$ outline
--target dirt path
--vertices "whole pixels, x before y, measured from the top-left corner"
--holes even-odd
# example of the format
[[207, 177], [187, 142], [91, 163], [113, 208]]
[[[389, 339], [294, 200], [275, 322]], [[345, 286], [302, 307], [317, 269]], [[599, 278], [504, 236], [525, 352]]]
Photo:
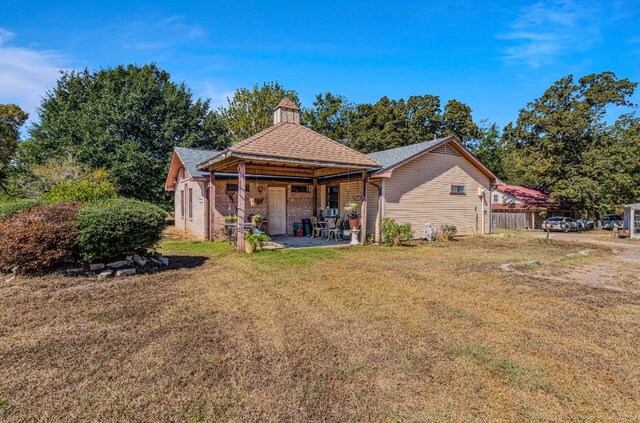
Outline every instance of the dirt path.
[[[611, 287], [621, 288], [629, 291], [636, 292], [640, 290], [640, 243], [634, 241], [613, 239], [610, 232], [601, 231], [579, 233], [552, 233], [550, 239], [611, 248], [614, 254], [610, 261], [602, 262], [588, 261], [581, 265], [573, 268], [561, 277], [570, 281], [574, 281], [592, 286]], [[525, 233], [525, 236], [542, 239], [546, 237], [546, 233], [540, 232]]]

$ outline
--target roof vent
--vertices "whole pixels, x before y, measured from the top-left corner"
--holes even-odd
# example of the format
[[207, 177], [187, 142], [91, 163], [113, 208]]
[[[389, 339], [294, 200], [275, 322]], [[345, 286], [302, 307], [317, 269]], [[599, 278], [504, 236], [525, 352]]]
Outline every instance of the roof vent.
[[289, 123], [300, 124], [300, 108], [294, 103], [286, 97], [281, 100], [281, 101], [274, 109], [273, 121], [274, 125], [280, 123], [288, 122]]

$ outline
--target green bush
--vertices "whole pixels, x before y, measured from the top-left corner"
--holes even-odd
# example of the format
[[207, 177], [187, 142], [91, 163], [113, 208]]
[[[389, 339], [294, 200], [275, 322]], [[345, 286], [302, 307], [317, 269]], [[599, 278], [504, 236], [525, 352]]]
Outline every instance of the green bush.
[[14, 200], [4, 201], [0, 201], [0, 220], [7, 218], [12, 215], [22, 210], [30, 209], [39, 204], [39, 200], [35, 199], [16, 199]]
[[23, 210], [0, 222], [0, 270], [9, 271], [15, 269], [22, 272], [38, 272], [71, 263], [75, 260], [76, 229], [74, 222], [77, 212], [77, 203], [59, 203], [52, 205], [40, 205], [27, 210]]
[[43, 197], [46, 202], [53, 203], [69, 201], [86, 202], [112, 198], [116, 198], [117, 194], [115, 187], [110, 181], [107, 172], [103, 169], [99, 169], [91, 172], [85, 176], [82, 180], [72, 181], [63, 181], [52, 187]]
[[111, 259], [129, 253], [154, 247], [160, 241], [165, 224], [166, 212], [153, 204], [130, 199], [119, 198], [98, 201], [85, 204], [81, 209], [76, 219], [76, 225], [79, 231], [78, 238], [78, 248], [81, 261], [88, 262]]
[[457, 233], [457, 227], [454, 225], [442, 225], [438, 231], [436, 235], [436, 240], [439, 241], [451, 241]]
[[410, 224], [399, 224], [392, 218], [384, 218], [381, 223], [381, 227], [383, 236], [384, 243], [393, 246], [407, 245], [413, 238], [414, 233]]

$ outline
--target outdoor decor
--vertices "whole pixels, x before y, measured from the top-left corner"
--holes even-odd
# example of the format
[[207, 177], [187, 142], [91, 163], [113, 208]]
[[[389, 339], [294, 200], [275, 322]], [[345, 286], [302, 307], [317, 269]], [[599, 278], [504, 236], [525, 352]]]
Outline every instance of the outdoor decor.
[[350, 245], [358, 245], [360, 244], [358, 238], [360, 231], [361, 230], [356, 229], [352, 229], [351, 232], [351, 240]]

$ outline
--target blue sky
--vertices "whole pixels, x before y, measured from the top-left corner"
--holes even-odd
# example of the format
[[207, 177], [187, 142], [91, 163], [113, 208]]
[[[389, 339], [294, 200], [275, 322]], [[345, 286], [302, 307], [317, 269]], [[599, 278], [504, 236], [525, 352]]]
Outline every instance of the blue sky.
[[3, 0], [0, 6], [0, 102], [15, 102], [33, 114], [45, 90], [55, 82], [59, 69], [101, 68], [120, 64], [154, 62], [171, 73], [175, 81], [184, 81], [197, 96], [210, 97], [217, 107], [237, 88], [276, 79], [287, 88], [297, 89], [304, 106], [310, 106], [316, 93], [327, 91], [343, 95], [355, 102], [374, 102], [384, 95], [395, 98], [418, 94], [439, 94], [444, 102], [452, 97], [472, 106], [475, 120], [488, 119], [503, 125], [516, 118], [519, 109], [538, 96], [554, 81], [570, 73], [580, 75], [607, 70], [640, 82], [640, 2], [636, 0], [601, 1], [589, 0], [492, 2], [483, 0], [356, 2], [326, 0], [322, 2], [117, 1], [85, 2], [50, 1], [34, 2]]

